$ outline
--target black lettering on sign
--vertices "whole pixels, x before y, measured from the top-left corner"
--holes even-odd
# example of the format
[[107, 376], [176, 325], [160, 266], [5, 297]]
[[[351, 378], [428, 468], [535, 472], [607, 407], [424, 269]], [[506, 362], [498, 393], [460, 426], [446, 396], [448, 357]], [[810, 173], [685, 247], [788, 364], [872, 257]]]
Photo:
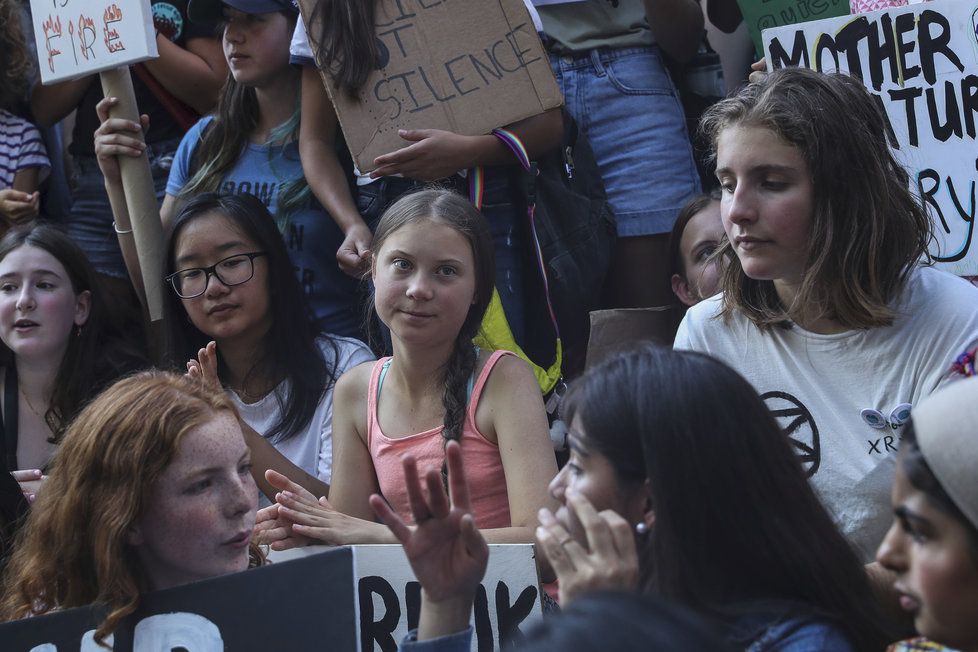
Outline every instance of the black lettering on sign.
[[906, 41], [903, 37], [908, 32], [913, 30], [916, 26], [916, 16], [911, 13], [906, 13], [897, 16], [894, 22], [894, 26], [897, 54], [899, 58], [900, 69], [902, 70], [902, 80], [905, 82], [916, 77], [920, 74], [920, 66], [916, 65], [912, 66], [908, 64], [907, 55], [914, 51], [916, 44], [915, 40]]
[[923, 91], [918, 87], [909, 87], [887, 91], [888, 96], [892, 101], [904, 101], [908, 127], [908, 138], [910, 146], [917, 147], [919, 142], [916, 120], [915, 100], [922, 95]]
[[794, 35], [791, 47], [791, 52], [789, 55], [778, 38], [774, 38], [770, 41], [768, 49], [771, 55], [771, 64], [775, 70], [787, 67], [810, 67], [810, 63], [806, 38], [803, 30], [797, 30]]
[[776, 419], [787, 437], [796, 450], [807, 477], [813, 476], [819, 469], [821, 457], [820, 438], [817, 425], [810, 411], [800, 400], [787, 392], [771, 391], [761, 395], [771, 413]]
[[478, 652], [493, 652], [494, 648], [493, 633], [489, 613], [487, 592], [484, 585], [480, 584], [477, 590], [474, 606], [474, 618], [476, 639]]
[[421, 600], [421, 585], [418, 581], [407, 582], [405, 589], [405, 600], [407, 615], [407, 627], [408, 631], [414, 630], [418, 627], [419, 623]]
[[537, 598], [537, 589], [533, 586], [525, 587], [514, 603], [510, 604], [508, 587], [501, 581], [497, 583], [495, 599], [500, 643], [500, 647], [503, 648], [512, 643], [517, 643], [522, 640], [523, 636], [519, 626], [530, 614]]
[[[960, 244], [949, 243], [945, 247], [946, 251], [939, 254], [934, 254], [934, 260], [941, 262], [953, 262], [964, 259], [970, 250], [973, 238], [976, 219], [978, 215], [978, 194], [975, 189], [978, 184], [978, 176], [970, 180], [967, 186], [969, 190], [964, 202], [950, 174], [943, 178], [947, 191], [958, 217], [967, 225], [965, 234]], [[938, 171], [928, 168], [917, 173], [918, 193], [925, 207], [932, 209], [946, 234], [951, 234], [952, 230], [936, 196], [942, 191], [942, 176]], [[978, 172], [978, 160], [975, 160], [975, 167]]]
[[844, 26], [835, 36], [835, 44], [839, 51], [845, 55], [848, 68], [851, 74], [862, 79], [863, 74], [858, 44], [870, 35], [870, 24], [866, 16], [861, 16]]
[[879, 448], [880, 442], [881, 444], [882, 438], [874, 440], [867, 440], [870, 446], [869, 454], [878, 453], [882, 454], [882, 452]]
[[874, 90], [880, 91], [884, 79], [883, 68], [883, 61], [889, 62], [889, 79], [897, 79], [899, 75], [899, 69], [894, 40], [894, 34], [892, 26], [892, 20], [889, 14], [883, 14], [878, 21], [874, 21], [868, 39], [868, 52], [870, 79]]
[[[406, 24], [402, 25], [398, 25], [388, 30], [376, 33], [378, 37], [382, 37], [392, 35], [399, 51], [402, 57], [407, 58], [408, 55], [403, 42], [400, 36], [400, 31], [413, 27], [413, 24]], [[382, 57], [383, 62], [380, 68], [386, 67], [388, 64], [390, 59], [388, 51], [386, 58]], [[384, 44], [383, 39], [378, 39], [381, 44]], [[385, 43], [385, 51], [387, 49]]]
[[[360, 610], [361, 650], [373, 650], [375, 642], [385, 652], [396, 652], [398, 645], [394, 639], [393, 633], [397, 627], [401, 614], [398, 598], [393, 588], [384, 578], [377, 576], [362, 577], [358, 584], [358, 594]], [[381, 619], [375, 621], [373, 595], [377, 595], [381, 598], [385, 610]]]
[[[934, 84], [936, 80], [936, 68], [934, 60], [936, 54], [941, 54], [961, 72], [965, 69], [956, 53], [949, 46], [951, 35], [950, 26], [946, 17], [938, 12], [930, 10], [920, 12], [918, 26], [918, 40], [920, 44], [920, 57], [925, 80], [930, 84]], [[931, 27], [937, 25], [941, 30], [934, 36], [931, 32]]]

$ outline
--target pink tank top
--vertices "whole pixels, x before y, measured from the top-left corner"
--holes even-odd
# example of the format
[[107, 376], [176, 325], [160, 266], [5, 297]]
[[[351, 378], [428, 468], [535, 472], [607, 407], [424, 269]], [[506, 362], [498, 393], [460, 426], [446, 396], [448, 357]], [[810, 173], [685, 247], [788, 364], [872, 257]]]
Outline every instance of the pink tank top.
[[[443, 426], [392, 440], [382, 432], [377, 416], [377, 403], [383, 375], [392, 358], [388, 357], [377, 361], [373, 369], [369, 386], [367, 423], [368, 433], [368, 446], [382, 494], [398, 515], [408, 523], [413, 523], [407, 495], [401, 458], [406, 452], [415, 455], [419, 472], [424, 473], [430, 468], [441, 470], [444, 458]], [[460, 440], [470, 491], [474, 519], [479, 528], [498, 528], [512, 526], [504, 472], [498, 446], [485, 438], [476, 426], [475, 415], [481, 394], [492, 369], [502, 356], [514, 354], [500, 350], [492, 354], [472, 386]]]

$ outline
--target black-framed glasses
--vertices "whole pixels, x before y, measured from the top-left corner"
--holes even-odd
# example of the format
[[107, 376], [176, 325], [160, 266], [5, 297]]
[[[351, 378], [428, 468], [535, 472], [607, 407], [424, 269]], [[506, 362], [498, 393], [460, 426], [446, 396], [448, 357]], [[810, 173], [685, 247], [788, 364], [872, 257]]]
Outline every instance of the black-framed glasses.
[[208, 267], [198, 268], [190, 268], [178, 271], [165, 277], [164, 280], [169, 283], [180, 298], [187, 299], [198, 297], [204, 293], [211, 275], [216, 276], [218, 280], [226, 286], [233, 286], [242, 284], [252, 279], [254, 275], [254, 258], [266, 255], [266, 252], [249, 252], [227, 257]]

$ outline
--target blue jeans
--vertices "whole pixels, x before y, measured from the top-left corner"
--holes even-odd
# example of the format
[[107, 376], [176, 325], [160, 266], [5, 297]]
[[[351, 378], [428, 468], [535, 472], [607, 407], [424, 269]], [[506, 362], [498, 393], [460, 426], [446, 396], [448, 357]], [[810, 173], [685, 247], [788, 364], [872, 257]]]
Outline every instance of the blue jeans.
[[[83, 250], [98, 273], [119, 278], [129, 278], [112, 224], [113, 217], [108, 197], [104, 187], [104, 179], [95, 157], [75, 156], [71, 188], [72, 204], [66, 227], [69, 235]], [[147, 149], [158, 203], [162, 203], [172, 160], [180, 139], [176, 139], [148, 145]]]
[[664, 66], [657, 46], [613, 49], [603, 47], [571, 55], [551, 55], [551, 65], [565, 98], [566, 108], [587, 136], [596, 158], [617, 223], [619, 237], [642, 236], [670, 232], [678, 212], [689, 199], [701, 190], [678, 94]]
[[[523, 342], [525, 317], [524, 262], [524, 230], [521, 225], [522, 216], [518, 216], [512, 200], [508, 171], [506, 167], [486, 167], [482, 212], [488, 221], [494, 245], [495, 267], [495, 282], [509, 324], [517, 344]], [[358, 187], [357, 203], [359, 211], [371, 229], [375, 230], [383, 212], [403, 194], [431, 185], [398, 177], [386, 177], [372, 183]], [[467, 197], [468, 190], [464, 179], [453, 178], [449, 186]]]

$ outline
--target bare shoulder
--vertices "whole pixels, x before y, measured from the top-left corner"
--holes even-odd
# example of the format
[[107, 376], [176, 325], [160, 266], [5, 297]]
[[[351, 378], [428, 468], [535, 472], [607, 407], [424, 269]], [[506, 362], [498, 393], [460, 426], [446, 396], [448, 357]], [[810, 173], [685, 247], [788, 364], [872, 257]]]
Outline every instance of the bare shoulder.
[[525, 400], [542, 401], [542, 393], [535, 377], [528, 363], [515, 355], [504, 355], [497, 360], [488, 377], [484, 391], [487, 396], [504, 396], [509, 398], [516, 397]]
[[366, 427], [366, 415], [370, 378], [375, 362], [367, 361], [349, 369], [343, 374], [336, 383], [334, 391], [334, 422], [338, 419], [342, 420], [344, 415], [362, 437]]

